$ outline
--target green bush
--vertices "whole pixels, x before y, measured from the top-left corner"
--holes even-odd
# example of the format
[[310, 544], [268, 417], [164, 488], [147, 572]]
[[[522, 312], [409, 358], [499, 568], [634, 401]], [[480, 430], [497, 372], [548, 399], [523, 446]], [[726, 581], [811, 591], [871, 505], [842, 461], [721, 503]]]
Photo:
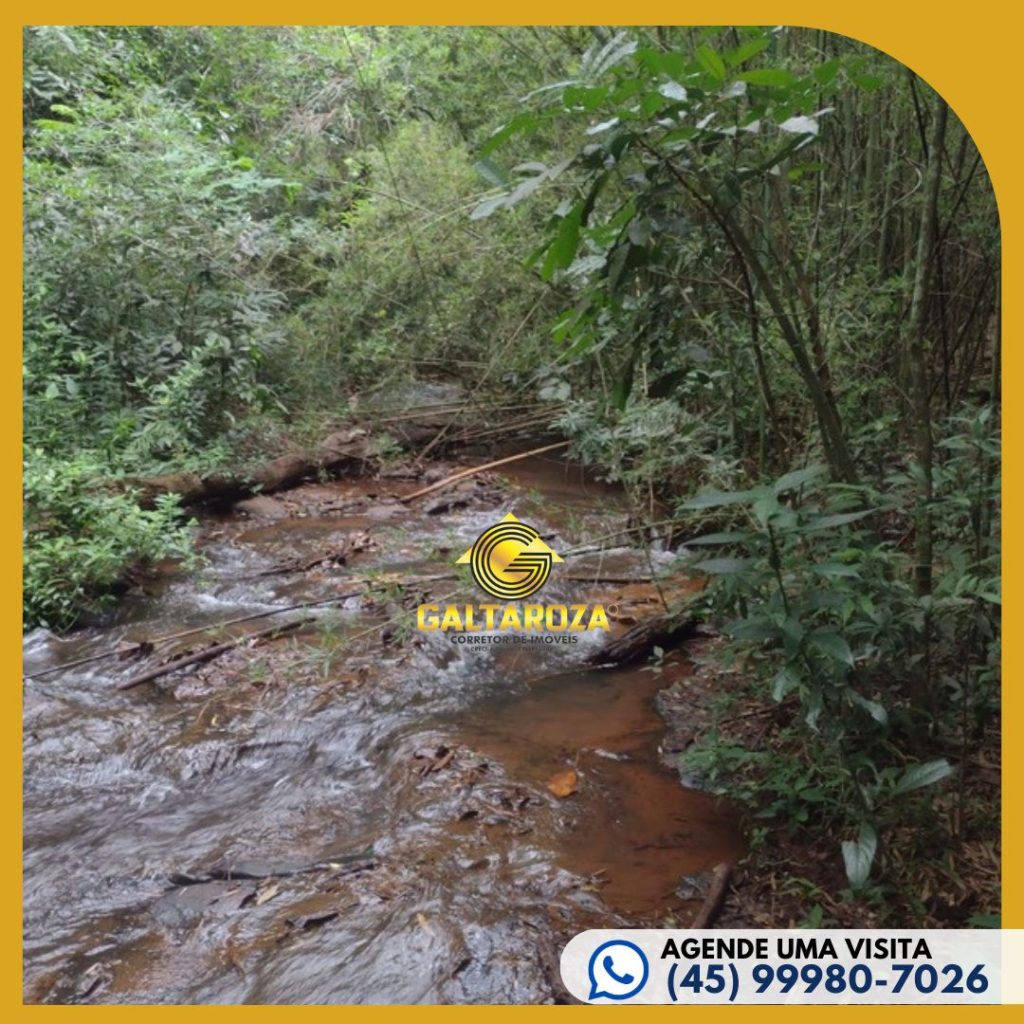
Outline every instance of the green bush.
[[[758, 695], [795, 708], [784, 736], [775, 736], [773, 756], [722, 742], [713, 732], [687, 755], [690, 768], [714, 779], [732, 779], [730, 791], [765, 816], [797, 825], [811, 820], [850, 835], [878, 836], [885, 828], [907, 819], [901, 796], [946, 778], [954, 772], [945, 758], [919, 758], [918, 752], [945, 749], [955, 752], [970, 744], [998, 706], [998, 618], [1000, 606], [998, 532], [985, 518], [998, 501], [998, 441], [987, 410], [943, 423], [940, 446], [948, 454], [935, 473], [936, 577], [931, 594], [915, 590], [913, 556], [893, 540], [907, 532], [914, 505], [915, 467], [889, 475], [886, 488], [829, 484], [824, 466], [810, 466], [785, 475], [772, 484], [743, 491], [700, 493], [680, 506], [692, 522], [710, 519], [715, 527], [688, 540], [691, 568], [711, 575], [710, 604], [730, 642], [728, 656], [742, 663], [744, 677]], [[865, 884], [874, 854], [846, 862], [852, 886]]]
[[162, 496], [150, 511], [140, 508], [133, 493], [101, 490], [95, 481], [102, 475], [100, 466], [83, 455], [72, 460], [48, 458], [39, 450], [30, 452], [24, 466], [24, 625], [68, 629], [84, 614], [100, 607], [118, 585], [127, 583], [133, 571], [167, 558], [186, 559], [191, 558], [191, 528], [182, 520], [177, 496]]

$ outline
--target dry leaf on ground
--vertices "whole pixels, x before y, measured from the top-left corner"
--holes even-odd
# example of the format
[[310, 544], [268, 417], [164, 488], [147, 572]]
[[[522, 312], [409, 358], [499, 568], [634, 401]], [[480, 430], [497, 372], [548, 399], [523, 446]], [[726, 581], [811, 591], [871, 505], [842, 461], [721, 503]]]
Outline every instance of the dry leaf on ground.
[[548, 780], [547, 787], [552, 794], [560, 798], [565, 798], [577, 792], [579, 787], [579, 775], [572, 769], [566, 769], [556, 773]]

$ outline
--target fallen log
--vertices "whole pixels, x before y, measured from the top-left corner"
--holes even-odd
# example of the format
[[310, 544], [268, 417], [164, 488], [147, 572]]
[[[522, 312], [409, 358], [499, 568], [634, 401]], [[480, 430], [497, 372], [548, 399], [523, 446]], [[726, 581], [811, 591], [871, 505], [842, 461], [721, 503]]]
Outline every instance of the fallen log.
[[688, 602], [684, 607], [662, 613], [632, 627], [619, 637], [608, 641], [586, 659], [588, 663], [597, 666], [622, 666], [631, 664], [649, 655], [656, 646], [666, 649], [692, 636], [696, 630], [697, 621], [693, 608], [694, 602]]
[[294, 453], [281, 456], [243, 473], [213, 473], [209, 474], [175, 473], [144, 477], [127, 477], [119, 485], [137, 492], [140, 506], [152, 508], [160, 496], [167, 494], [179, 495], [184, 505], [215, 504], [229, 504], [244, 497], [287, 489], [322, 472], [337, 473], [371, 461], [374, 457], [371, 443], [365, 431], [357, 429], [332, 433], [313, 453]]
[[243, 634], [230, 640], [204, 649], [163, 664], [133, 677], [117, 685], [118, 690], [125, 691], [157, 679], [191, 665], [209, 661], [249, 640], [276, 637], [298, 629], [316, 620], [314, 616], [308, 616], [290, 623], [279, 625], [262, 630]]

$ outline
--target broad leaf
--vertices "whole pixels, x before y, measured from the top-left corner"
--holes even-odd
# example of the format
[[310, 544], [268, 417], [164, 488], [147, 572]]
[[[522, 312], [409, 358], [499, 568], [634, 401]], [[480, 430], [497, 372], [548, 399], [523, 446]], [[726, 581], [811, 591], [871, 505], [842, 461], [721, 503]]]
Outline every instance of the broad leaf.
[[874, 828], [868, 824], [863, 824], [856, 841], [843, 841], [841, 846], [847, 877], [853, 889], [861, 889], [868, 880], [877, 849], [877, 835]]
[[788, 491], [797, 489], [812, 481], [817, 479], [826, 474], [828, 469], [824, 466], [817, 464], [786, 473], [776, 480], [773, 486], [773, 490], [776, 495], [780, 495]]
[[718, 558], [703, 561], [695, 564], [693, 568], [712, 574], [732, 574], [745, 571], [755, 565], [755, 560], [748, 558]]
[[673, 81], [670, 81], [659, 86], [658, 91], [660, 95], [670, 100], [682, 102], [686, 101], [688, 95], [686, 89], [681, 85]]
[[888, 724], [888, 715], [884, 706], [878, 702], [864, 697], [852, 689], [847, 692], [851, 702], [865, 710], [877, 722], [882, 725]]
[[814, 135], [818, 134], [820, 126], [818, 121], [814, 118], [806, 116], [793, 116], [782, 122], [779, 126], [780, 130], [791, 134]]
[[800, 682], [800, 676], [798, 672], [790, 666], [786, 666], [774, 677], [772, 688], [772, 695], [775, 701], [780, 702], [786, 697], [786, 695], [798, 686]]
[[752, 491], [721, 492], [708, 491], [695, 496], [679, 506], [684, 509], [702, 509], [746, 503], [756, 499], [760, 492], [751, 490]]
[[705, 44], [699, 47], [696, 52], [696, 59], [701, 69], [718, 81], [723, 81], [726, 75], [726, 66], [721, 57], [709, 46]]
[[779, 625], [767, 620], [741, 619], [728, 624], [724, 629], [725, 633], [737, 639], [756, 641], [761, 641], [780, 638], [781, 632]]
[[751, 84], [779, 88], [788, 88], [796, 84], [797, 80], [792, 73], [783, 69], [757, 69], [741, 73], [738, 78]]
[[769, 40], [767, 34], [754, 38], [727, 54], [725, 58], [728, 64], [732, 67], [738, 66], [764, 50], [768, 46]]
[[523, 112], [517, 115], [500, 127], [485, 141], [480, 150], [481, 156], [486, 157], [515, 134], [531, 132], [539, 125], [540, 120], [535, 114]]
[[877, 509], [869, 509], [857, 512], [842, 513], [820, 517], [807, 523], [804, 528], [809, 531], [827, 529], [850, 524], [858, 521], [874, 513]]
[[848, 643], [839, 633], [828, 629], [813, 632], [809, 638], [811, 645], [821, 652], [841, 663], [852, 667], [854, 663], [853, 655]]
[[740, 543], [746, 542], [749, 538], [749, 534], [734, 532], [721, 532], [717, 533], [706, 534], [698, 537], [689, 539], [685, 542], [685, 546], [692, 546]]
[[938, 759], [928, 762], [912, 765], [906, 769], [894, 787], [893, 794], [905, 793], [932, 785], [952, 775], [955, 771], [946, 759]]

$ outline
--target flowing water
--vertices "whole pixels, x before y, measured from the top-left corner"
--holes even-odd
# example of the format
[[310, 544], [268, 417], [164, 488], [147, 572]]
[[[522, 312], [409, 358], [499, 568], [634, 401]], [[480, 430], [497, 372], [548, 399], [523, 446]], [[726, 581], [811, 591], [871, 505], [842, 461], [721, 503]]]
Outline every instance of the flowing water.
[[[536, 459], [511, 466], [502, 483], [465, 483], [451, 509], [397, 501], [423, 481], [349, 479], [252, 500], [228, 515], [204, 516], [197, 529], [205, 563], [190, 572], [169, 567], [155, 582], [123, 599], [104, 621], [60, 639], [40, 630], [25, 638], [25, 673], [68, 666], [26, 681], [24, 700], [24, 997], [31, 1002], [218, 1002], [293, 1003], [546, 1002], [558, 997], [557, 958], [562, 943], [584, 927], [688, 921], [700, 901], [696, 877], [742, 849], [730, 815], [711, 796], [684, 788], [660, 755], [665, 724], [654, 709], [655, 693], [687, 672], [685, 662], [669, 660], [661, 670], [589, 670], [581, 662], [602, 636], [585, 634], [578, 645], [467, 647], [404, 626], [411, 605], [456, 591], [465, 602], [479, 599], [458, 579], [408, 586], [409, 577], [445, 574], [478, 533], [510, 510], [534, 526], [560, 552], [621, 527], [626, 515], [620, 496], [559, 461]], [[317, 621], [286, 637], [249, 643], [208, 663], [123, 692], [116, 684], [210, 637], [184, 636], [138, 657], [69, 664], [122, 645], [332, 596], [352, 578], [375, 579], [369, 595], [316, 611]], [[617, 630], [656, 607], [652, 588], [588, 582], [590, 578], [649, 574], [648, 556], [622, 548], [567, 558], [538, 597], [609, 602], [619, 607]], [[283, 616], [240, 624], [226, 632], [262, 629]], [[572, 779], [576, 792], [556, 796], [554, 778]]]

